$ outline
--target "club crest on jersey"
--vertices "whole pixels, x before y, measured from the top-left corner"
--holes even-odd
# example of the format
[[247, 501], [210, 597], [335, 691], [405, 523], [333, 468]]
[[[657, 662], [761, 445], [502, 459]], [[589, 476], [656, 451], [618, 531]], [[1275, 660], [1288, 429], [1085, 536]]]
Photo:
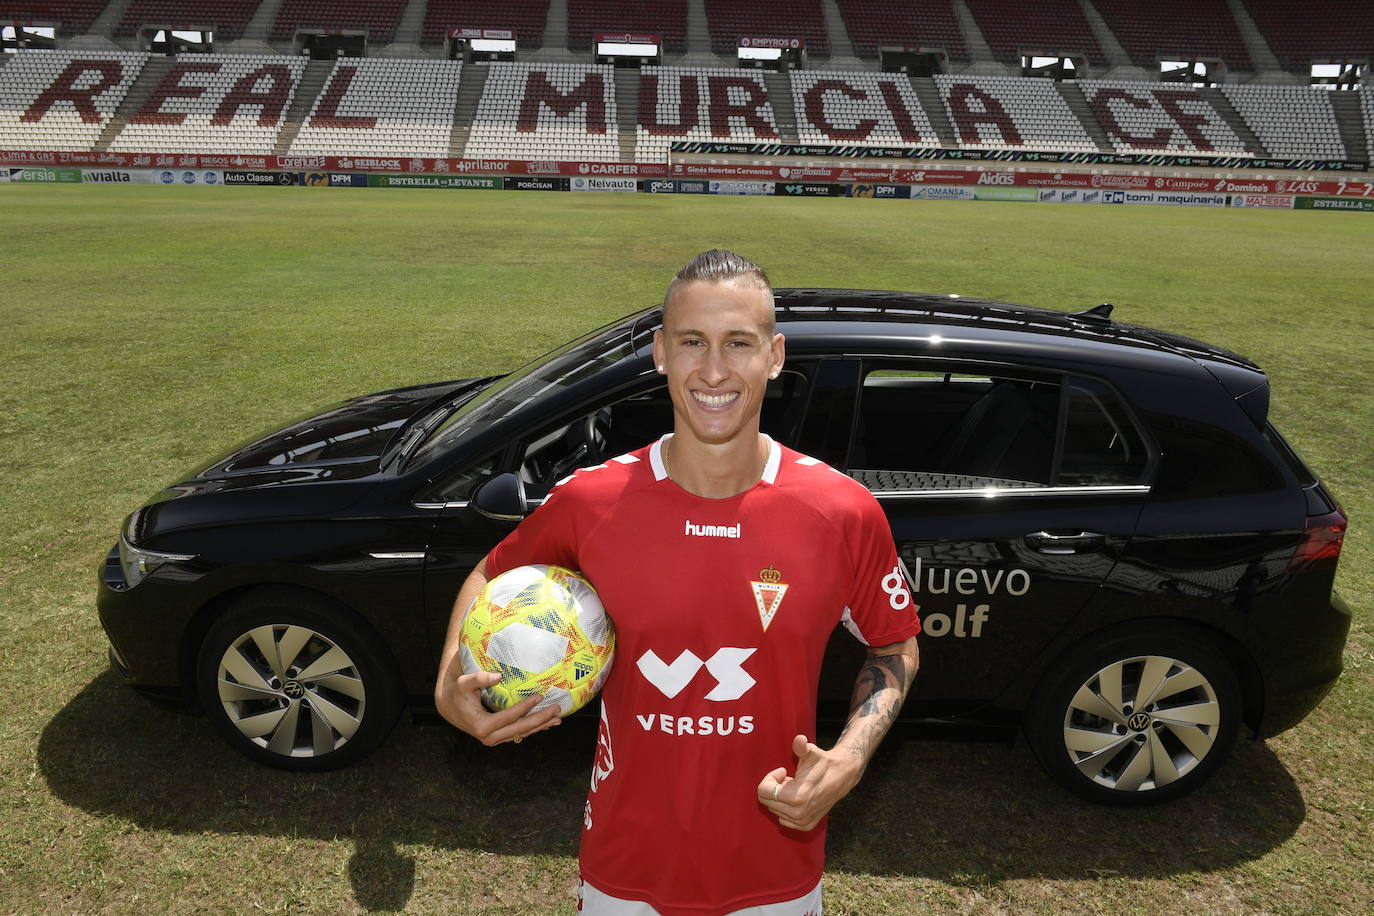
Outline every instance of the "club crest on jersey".
[[762, 628], [766, 631], [774, 618], [789, 586], [781, 582], [781, 573], [770, 565], [759, 572], [759, 581], [751, 581], [750, 583], [760, 617]]

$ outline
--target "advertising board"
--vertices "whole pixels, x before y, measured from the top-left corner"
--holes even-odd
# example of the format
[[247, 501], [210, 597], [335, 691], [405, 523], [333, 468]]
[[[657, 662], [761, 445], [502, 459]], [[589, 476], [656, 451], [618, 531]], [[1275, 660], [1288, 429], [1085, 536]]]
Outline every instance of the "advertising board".
[[845, 186], [837, 184], [816, 184], [792, 182], [788, 183], [776, 183], [775, 188], [775, 195], [782, 196], [829, 197], [845, 196]]
[[631, 178], [610, 178], [582, 177], [571, 178], [570, 190], [577, 192], [635, 193], [639, 188], [639, 183], [637, 179]]
[[1294, 196], [1234, 194], [1231, 198], [1231, 206], [1239, 208], [1266, 208], [1293, 209], [1295, 200]]
[[1338, 210], [1374, 212], [1374, 199], [1324, 198], [1320, 197], [1300, 196], [1295, 199], [1295, 209]]
[[504, 179], [504, 190], [531, 191], [569, 191], [569, 179], [564, 177], [523, 177], [509, 176]]
[[197, 185], [214, 186], [223, 184], [223, 173], [217, 170], [179, 169], [164, 169], [151, 172], [152, 183], [166, 185]]
[[297, 174], [288, 172], [254, 171], [236, 170], [223, 172], [223, 184], [231, 186], [285, 186], [294, 185]]
[[910, 189], [910, 197], [914, 199], [937, 200], [975, 200], [975, 189], [971, 187], [929, 186], [912, 185]]
[[145, 170], [96, 169], [82, 169], [82, 183], [93, 184], [152, 184], [152, 173]]
[[399, 188], [495, 189], [502, 189], [502, 178], [488, 177], [443, 175], [388, 175], [368, 174], [368, 187]]
[[644, 190], [648, 193], [703, 194], [708, 193], [708, 183], [704, 181], [661, 179], [645, 179], [644, 184]]
[[1227, 195], [1201, 193], [1110, 190], [1104, 192], [1104, 203], [1113, 204], [1145, 204], [1150, 205], [1226, 207], [1228, 203]]
[[762, 196], [773, 196], [775, 183], [762, 181], [734, 181], [709, 181], [709, 193], [724, 195]]
[[32, 182], [57, 183], [80, 183], [82, 179], [81, 169], [70, 168], [26, 167], [26, 168], [9, 169], [10, 181], [27, 183]]
[[908, 185], [856, 184], [850, 184], [848, 188], [848, 196], [856, 198], [894, 199], [910, 197], [911, 189]]
[[976, 200], [1009, 201], [1036, 201], [1038, 197], [1038, 189], [1026, 187], [995, 187], [981, 186], [973, 189]]

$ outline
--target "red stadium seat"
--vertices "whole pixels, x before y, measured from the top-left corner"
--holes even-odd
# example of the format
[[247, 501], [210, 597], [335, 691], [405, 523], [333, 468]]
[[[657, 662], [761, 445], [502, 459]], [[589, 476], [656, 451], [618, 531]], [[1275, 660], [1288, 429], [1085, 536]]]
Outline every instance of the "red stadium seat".
[[376, 43], [388, 43], [392, 41], [401, 15], [406, 7], [406, 0], [283, 0], [272, 29], [273, 38], [289, 39], [301, 28], [333, 30], [366, 30], [370, 41]]
[[1355, 60], [1370, 61], [1374, 56], [1374, 5], [1364, 0], [1306, 0], [1298, 4], [1287, 0], [1244, 0], [1247, 10], [1274, 53], [1285, 67], [1303, 71], [1313, 62]]
[[106, 0], [56, 0], [52, 2], [35, 2], [31, 0], [3, 0], [0, 4], [0, 22], [8, 24], [14, 22], [50, 22], [57, 20], [60, 24], [57, 34], [69, 37], [85, 33], [103, 8], [107, 5]]
[[245, 27], [260, 5], [261, 0], [221, 0], [194, 2], [179, 0], [132, 0], [116, 28], [116, 36], [133, 36], [142, 25], [179, 26], [213, 26], [216, 41], [228, 41], [240, 38]]
[[435, 43], [444, 41], [447, 29], [456, 27], [515, 30], [518, 48], [529, 50], [542, 47], [549, 0], [428, 0], [422, 31], [422, 42]]
[[824, 55], [830, 54], [821, 0], [758, 0], [744, 5], [733, 0], [704, 0], [713, 51], [732, 55], [738, 46], [738, 39], [743, 36], [780, 37], [796, 37], [804, 39], [807, 50]]
[[1092, 65], [1106, 65], [1106, 59], [1077, 0], [1038, 0], [1033, 4], [1004, 0], [964, 0], [996, 59], [1018, 65], [1023, 54], [1061, 56], [1085, 54]]
[[1134, 0], [1093, 0], [1095, 7], [1102, 16], [1118, 41], [1137, 65], [1154, 69], [1161, 59], [1185, 61], [1199, 57], [1220, 58], [1232, 69], [1253, 70], [1253, 64], [1226, 0], [1149, 0], [1148, 4]]
[[877, 58], [880, 46], [914, 46], [943, 48], [951, 60], [968, 60], [964, 37], [951, 0], [837, 0], [856, 54], [862, 58]]
[[665, 50], [672, 52], [686, 51], [687, 3], [683, 0], [568, 0], [568, 17], [569, 47], [579, 50], [589, 49], [596, 33], [649, 33], [662, 35]]

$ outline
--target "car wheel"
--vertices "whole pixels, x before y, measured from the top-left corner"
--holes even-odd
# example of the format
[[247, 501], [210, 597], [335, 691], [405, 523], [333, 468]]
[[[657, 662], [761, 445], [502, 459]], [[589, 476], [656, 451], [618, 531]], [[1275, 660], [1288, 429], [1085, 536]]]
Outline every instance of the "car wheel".
[[1210, 777], [1233, 743], [1240, 724], [1240, 691], [1234, 669], [1221, 655], [1199, 639], [1183, 634], [1122, 635], [1086, 645], [1070, 654], [1065, 664], [1048, 674], [1024, 719], [1029, 743], [1051, 777], [1071, 791], [1092, 801], [1120, 805], [1147, 805], [1170, 800], [1192, 791]]
[[213, 625], [202, 644], [197, 663], [198, 690], [203, 707], [236, 749], [259, 762], [286, 769], [319, 771], [352, 764], [374, 750], [388, 734], [398, 717], [403, 696], [399, 677], [378, 636], [344, 609], [290, 591], [256, 593], [240, 602]]

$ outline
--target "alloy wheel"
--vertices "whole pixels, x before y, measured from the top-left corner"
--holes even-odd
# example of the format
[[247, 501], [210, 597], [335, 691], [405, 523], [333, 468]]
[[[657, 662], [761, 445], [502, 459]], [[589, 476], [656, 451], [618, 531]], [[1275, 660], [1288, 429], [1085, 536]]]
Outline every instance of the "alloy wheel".
[[230, 643], [220, 659], [216, 688], [228, 721], [248, 740], [270, 753], [287, 757], [314, 757], [332, 753], [348, 742], [362, 724], [366, 703], [366, 688], [353, 659], [330, 639], [311, 628], [293, 624], [269, 624], [252, 628]]
[[1083, 776], [1104, 787], [1122, 792], [1141, 792], [1159, 789], [1190, 773], [1211, 752], [1219, 734], [1222, 718], [1216, 689], [1198, 669], [1170, 656], [1146, 655], [1122, 659], [1104, 667], [1079, 687], [1065, 710], [1062, 741], [1072, 763]]

